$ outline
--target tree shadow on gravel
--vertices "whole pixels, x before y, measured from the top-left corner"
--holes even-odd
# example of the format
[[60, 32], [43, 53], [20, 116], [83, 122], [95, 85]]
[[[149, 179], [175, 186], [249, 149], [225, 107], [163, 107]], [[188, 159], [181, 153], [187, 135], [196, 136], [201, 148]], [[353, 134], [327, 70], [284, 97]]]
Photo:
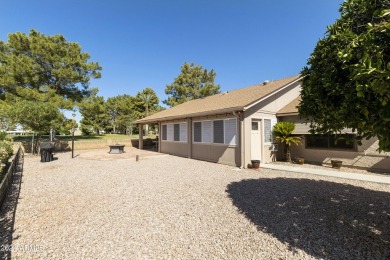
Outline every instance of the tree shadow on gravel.
[[17, 165], [18, 169], [17, 171], [13, 176], [12, 185], [9, 190], [6, 198], [3, 204], [0, 209], [0, 259], [12, 259], [12, 248], [13, 236], [15, 217], [17, 205], [19, 198], [22, 179], [23, 171], [23, 160]]
[[290, 250], [299, 249], [316, 258], [331, 259], [390, 259], [390, 186], [388, 192], [370, 190], [352, 185], [305, 179], [277, 178], [273, 179], [251, 179], [229, 184], [226, 190], [234, 205], [252, 222], [257, 226], [258, 230], [268, 233], [289, 246]]

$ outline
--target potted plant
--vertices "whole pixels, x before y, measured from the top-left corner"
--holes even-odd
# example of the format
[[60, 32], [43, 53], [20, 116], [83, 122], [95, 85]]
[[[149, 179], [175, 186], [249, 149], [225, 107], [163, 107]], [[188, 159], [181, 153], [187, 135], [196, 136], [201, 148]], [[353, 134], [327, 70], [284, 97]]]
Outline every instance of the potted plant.
[[302, 165], [304, 164], [304, 158], [302, 157], [296, 157], [295, 160], [296, 163]]
[[283, 144], [285, 144], [285, 157], [286, 161], [291, 162], [290, 146], [293, 144], [298, 145], [301, 143], [301, 138], [296, 136], [293, 136], [292, 133], [294, 131], [295, 127], [295, 123], [293, 122], [279, 122], [274, 126], [273, 131], [275, 132], [276, 136], [276, 140]]
[[340, 169], [342, 166], [342, 161], [340, 160], [331, 160], [332, 169], [333, 168]]
[[260, 166], [260, 160], [251, 160], [252, 168], [254, 169], [258, 169]]

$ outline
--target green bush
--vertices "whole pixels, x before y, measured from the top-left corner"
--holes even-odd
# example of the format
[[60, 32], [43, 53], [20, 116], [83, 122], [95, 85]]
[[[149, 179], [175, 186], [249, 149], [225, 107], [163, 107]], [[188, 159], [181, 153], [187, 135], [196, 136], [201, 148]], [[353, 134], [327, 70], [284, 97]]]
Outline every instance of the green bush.
[[6, 132], [0, 132], [0, 161], [2, 164], [6, 164], [13, 153], [14, 152], [12, 148], [12, 140], [11, 142], [9, 137], [8, 137]]
[[295, 123], [293, 122], [279, 122], [274, 126], [273, 131], [275, 132], [276, 136], [276, 140], [283, 144], [285, 144], [286, 152], [285, 156], [287, 161], [291, 161], [290, 147], [292, 144], [299, 145], [301, 142], [301, 138], [296, 136], [293, 136], [292, 134], [295, 128]]
[[11, 156], [12, 156], [13, 152], [12, 143], [11, 143], [7, 141], [0, 141], [0, 161], [2, 164], [6, 164]]

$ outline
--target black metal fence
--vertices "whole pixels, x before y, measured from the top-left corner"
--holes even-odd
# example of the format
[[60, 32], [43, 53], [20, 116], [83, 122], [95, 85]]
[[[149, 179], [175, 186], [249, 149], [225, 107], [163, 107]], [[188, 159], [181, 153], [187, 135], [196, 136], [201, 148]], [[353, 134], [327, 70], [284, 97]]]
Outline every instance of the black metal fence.
[[8, 169], [3, 179], [0, 184], [0, 209], [6, 197], [9, 189], [11, 186], [14, 173], [18, 172], [23, 170], [23, 164], [24, 154], [23, 150], [20, 146], [17, 152], [14, 156], [13, 156], [11, 164]]

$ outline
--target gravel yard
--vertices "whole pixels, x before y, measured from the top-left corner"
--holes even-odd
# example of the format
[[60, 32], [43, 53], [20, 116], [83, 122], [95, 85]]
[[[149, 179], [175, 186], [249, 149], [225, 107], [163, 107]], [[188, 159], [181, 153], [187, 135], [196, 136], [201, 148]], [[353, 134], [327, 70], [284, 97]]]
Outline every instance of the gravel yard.
[[263, 169], [257, 170], [240, 170], [233, 167], [170, 156], [146, 157], [137, 162], [134, 158], [110, 161], [92, 160], [79, 157], [70, 160], [70, 153], [57, 154], [59, 160], [41, 164], [38, 157], [26, 157], [19, 198], [14, 221], [4, 210], [0, 216], [1, 225], [13, 225], [14, 231], [7, 241], [7, 230], [3, 228], [0, 239], [12, 244], [12, 252], [4, 250], [9, 244], [2, 247], [3, 258], [26, 259], [170, 259], [174, 258], [187, 259], [390, 259], [390, 185]]

